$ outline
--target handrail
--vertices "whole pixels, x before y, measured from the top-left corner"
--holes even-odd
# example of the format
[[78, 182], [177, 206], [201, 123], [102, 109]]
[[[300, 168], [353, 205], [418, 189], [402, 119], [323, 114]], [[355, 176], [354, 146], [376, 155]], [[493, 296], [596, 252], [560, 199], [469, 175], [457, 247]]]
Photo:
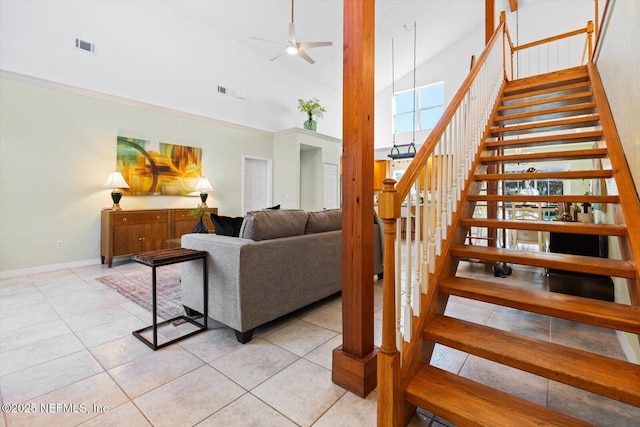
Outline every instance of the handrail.
[[539, 40], [522, 45], [514, 47], [512, 51], [517, 51], [527, 49], [536, 46], [549, 43], [558, 40], [566, 38], [585, 33], [587, 32], [587, 27], [568, 32], [558, 35]]

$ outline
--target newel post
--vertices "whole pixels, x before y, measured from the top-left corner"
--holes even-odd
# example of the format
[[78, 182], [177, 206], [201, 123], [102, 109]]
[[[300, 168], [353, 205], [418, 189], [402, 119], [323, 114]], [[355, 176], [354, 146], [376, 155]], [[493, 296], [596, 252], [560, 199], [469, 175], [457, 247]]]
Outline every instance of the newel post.
[[403, 400], [400, 388], [400, 354], [396, 345], [395, 261], [396, 222], [400, 215], [400, 204], [396, 202], [397, 194], [395, 187], [396, 181], [392, 179], [385, 179], [383, 191], [379, 196], [379, 216], [384, 222], [384, 257], [382, 343], [378, 356], [378, 377], [377, 426], [400, 426], [402, 422], [402, 416]]

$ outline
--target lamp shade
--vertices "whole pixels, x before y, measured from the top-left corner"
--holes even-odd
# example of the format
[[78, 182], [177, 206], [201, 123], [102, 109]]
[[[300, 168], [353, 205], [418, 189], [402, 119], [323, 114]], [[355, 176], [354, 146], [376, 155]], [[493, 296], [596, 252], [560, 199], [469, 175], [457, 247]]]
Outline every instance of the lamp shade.
[[204, 177], [200, 177], [194, 191], [204, 192], [213, 190], [213, 188], [210, 183], [208, 179]]
[[103, 184], [103, 188], [129, 188], [129, 186], [125, 180], [120, 172], [116, 171], [111, 172], [104, 185]]

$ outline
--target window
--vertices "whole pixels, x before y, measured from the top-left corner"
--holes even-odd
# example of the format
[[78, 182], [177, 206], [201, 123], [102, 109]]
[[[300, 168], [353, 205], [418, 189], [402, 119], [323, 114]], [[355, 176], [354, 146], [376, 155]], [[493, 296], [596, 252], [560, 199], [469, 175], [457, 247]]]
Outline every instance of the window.
[[394, 95], [394, 113], [395, 133], [412, 132], [414, 128], [414, 108], [415, 110], [415, 120], [416, 130], [429, 130], [435, 127], [443, 112], [444, 106], [444, 82], [433, 84], [416, 88], [414, 107], [414, 94], [413, 90], [403, 92], [399, 92]]

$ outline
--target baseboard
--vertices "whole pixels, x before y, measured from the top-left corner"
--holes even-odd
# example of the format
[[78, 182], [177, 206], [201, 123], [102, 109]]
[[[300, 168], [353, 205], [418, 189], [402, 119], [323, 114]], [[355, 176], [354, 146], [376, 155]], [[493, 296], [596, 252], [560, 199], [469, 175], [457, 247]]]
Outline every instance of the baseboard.
[[99, 264], [101, 263], [100, 258], [92, 259], [58, 264], [54, 264], [23, 269], [11, 270], [0, 272], [0, 279], [6, 279], [48, 272], [66, 269], [84, 267]]

